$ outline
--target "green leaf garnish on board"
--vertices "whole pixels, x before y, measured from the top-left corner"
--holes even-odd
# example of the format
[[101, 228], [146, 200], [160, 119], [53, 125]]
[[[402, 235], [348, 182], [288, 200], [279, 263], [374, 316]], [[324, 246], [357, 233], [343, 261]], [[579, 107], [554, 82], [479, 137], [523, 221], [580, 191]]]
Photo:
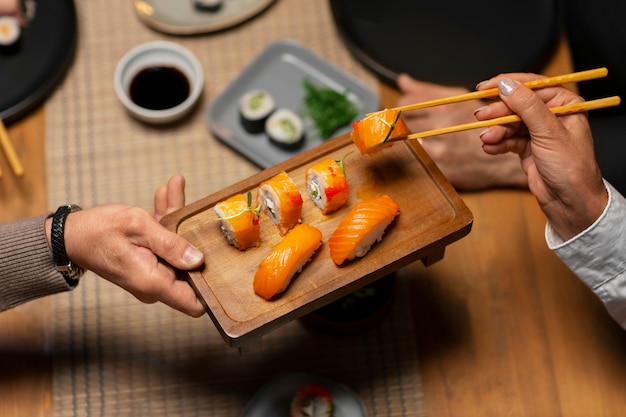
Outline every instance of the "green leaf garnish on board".
[[305, 103], [306, 113], [313, 121], [322, 138], [327, 139], [338, 129], [350, 123], [358, 114], [358, 110], [354, 103], [350, 101], [345, 93], [341, 93], [330, 88], [314, 86], [306, 77], [303, 82], [305, 90], [304, 105]]

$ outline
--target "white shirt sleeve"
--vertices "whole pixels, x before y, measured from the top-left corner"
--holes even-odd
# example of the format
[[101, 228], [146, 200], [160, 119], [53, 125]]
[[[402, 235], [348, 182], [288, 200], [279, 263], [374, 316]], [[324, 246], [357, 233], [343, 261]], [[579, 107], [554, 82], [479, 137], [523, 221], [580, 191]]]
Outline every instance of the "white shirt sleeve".
[[626, 330], [626, 200], [612, 185], [605, 181], [609, 196], [608, 203], [603, 213], [594, 223], [581, 233], [565, 242], [553, 231], [549, 221], [546, 225], [545, 236], [548, 247], [602, 300], [610, 315]]

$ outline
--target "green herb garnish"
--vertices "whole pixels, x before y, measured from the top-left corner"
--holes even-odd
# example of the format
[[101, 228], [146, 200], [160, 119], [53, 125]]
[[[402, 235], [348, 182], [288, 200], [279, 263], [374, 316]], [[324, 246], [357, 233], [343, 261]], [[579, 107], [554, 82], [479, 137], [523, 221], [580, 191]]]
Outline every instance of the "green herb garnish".
[[303, 83], [305, 90], [305, 95], [304, 100], [306, 109], [306, 113], [313, 121], [322, 138], [327, 139], [339, 128], [351, 122], [358, 114], [358, 110], [353, 102], [350, 101], [345, 93], [341, 93], [330, 88], [320, 87], [315, 87], [308, 79], [304, 79]]

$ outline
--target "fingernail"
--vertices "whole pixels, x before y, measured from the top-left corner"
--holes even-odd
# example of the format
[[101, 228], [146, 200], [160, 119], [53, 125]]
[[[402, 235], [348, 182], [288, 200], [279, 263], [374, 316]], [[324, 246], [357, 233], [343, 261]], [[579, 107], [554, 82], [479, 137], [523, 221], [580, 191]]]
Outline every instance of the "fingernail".
[[487, 106], [484, 106], [480, 107], [473, 112], [474, 115], [478, 114], [478, 113], [487, 108]]
[[500, 93], [505, 96], [509, 96], [515, 89], [517, 87], [517, 83], [513, 80], [508, 78], [504, 78], [500, 80], [498, 84], [498, 88]]
[[475, 88], [477, 90], [479, 90], [481, 86], [487, 82], [486, 80], [484, 81], [482, 81], [477, 84]]
[[184, 251], [183, 255], [183, 259], [186, 263], [191, 265], [194, 264], [198, 263], [202, 258], [203, 257], [203, 253], [194, 247], [192, 246], [188, 246], [186, 250]]
[[484, 129], [481, 133], [480, 131], [479, 137], [482, 138], [483, 135], [487, 134], [490, 130], [489, 126], [488, 128]]

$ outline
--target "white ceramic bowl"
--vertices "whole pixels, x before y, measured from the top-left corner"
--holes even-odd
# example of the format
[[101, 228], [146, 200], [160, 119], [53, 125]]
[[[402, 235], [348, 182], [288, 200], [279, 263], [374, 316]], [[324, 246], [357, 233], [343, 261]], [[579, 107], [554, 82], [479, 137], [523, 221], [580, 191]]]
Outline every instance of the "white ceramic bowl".
[[[202, 67], [196, 57], [187, 49], [176, 43], [164, 41], [153, 41], [135, 47], [122, 57], [116, 68], [114, 76], [114, 85], [117, 96], [129, 113], [140, 120], [149, 123], [167, 123], [172, 122], [184, 116], [192, 109], [202, 93], [204, 79]], [[173, 107], [161, 110], [154, 110], [141, 107], [131, 100], [129, 93], [131, 81], [141, 70], [155, 66], [169, 66], [177, 68], [184, 73], [190, 83], [190, 91], [188, 97], [181, 103]]]

